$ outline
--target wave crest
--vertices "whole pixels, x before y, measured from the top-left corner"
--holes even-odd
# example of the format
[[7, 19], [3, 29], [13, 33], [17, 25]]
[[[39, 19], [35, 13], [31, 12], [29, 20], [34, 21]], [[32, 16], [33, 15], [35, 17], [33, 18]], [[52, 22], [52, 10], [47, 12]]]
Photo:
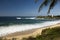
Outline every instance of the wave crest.
[[3, 27], [5, 26], [0, 27], [0, 36], [2, 36], [12, 33], [22, 31], [31, 30], [32, 29], [44, 27], [52, 25], [59, 23], [60, 23], [60, 20], [56, 21], [48, 21], [43, 23], [35, 24], [30, 24], [26, 25], [28, 24], [22, 25], [12, 25], [8, 27]]

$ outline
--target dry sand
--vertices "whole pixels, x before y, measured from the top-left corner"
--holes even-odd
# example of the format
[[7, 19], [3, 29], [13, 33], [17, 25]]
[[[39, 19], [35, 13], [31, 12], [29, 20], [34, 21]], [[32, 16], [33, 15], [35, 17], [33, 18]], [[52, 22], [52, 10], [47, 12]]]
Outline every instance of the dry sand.
[[17, 40], [21, 40], [22, 38], [26, 38], [30, 36], [36, 37], [36, 35], [41, 35], [42, 30], [48, 28], [53, 28], [57, 26], [60, 26], [60, 24], [56, 24], [54, 25], [53, 25], [41, 28], [34, 29], [25, 31], [12, 33], [13, 34], [9, 34], [3, 37], [4, 38], [10, 39], [15, 38], [17, 38]]

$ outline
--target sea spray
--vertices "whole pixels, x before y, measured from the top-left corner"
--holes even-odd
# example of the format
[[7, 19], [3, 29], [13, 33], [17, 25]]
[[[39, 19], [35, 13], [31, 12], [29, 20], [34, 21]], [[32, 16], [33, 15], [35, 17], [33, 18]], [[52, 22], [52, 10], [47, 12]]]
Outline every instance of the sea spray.
[[8, 26], [4, 27], [5, 26], [0, 27], [0, 36], [4, 36], [8, 34], [14, 33], [15, 32], [19, 32], [29, 30], [39, 28], [48, 26], [53, 25], [59, 23], [60, 23], [60, 20], [55, 20], [57, 21], [47, 21], [43, 23], [32, 24], [28, 24], [22, 25], [24, 24], [20, 25], [11, 25], [7, 27]]

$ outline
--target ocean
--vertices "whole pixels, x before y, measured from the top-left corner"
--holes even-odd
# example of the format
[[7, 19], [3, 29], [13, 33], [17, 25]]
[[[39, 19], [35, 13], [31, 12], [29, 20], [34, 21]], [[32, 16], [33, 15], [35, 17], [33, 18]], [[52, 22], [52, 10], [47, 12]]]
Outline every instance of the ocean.
[[0, 36], [2, 36], [12, 33], [22, 31], [31, 30], [32, 29], [44, 27], [52, 25], [59, 23], [60, 23], [60, 20], [48, 19], [43, 19], [45, 18], [38, 19], [34, 17], [0, 17]]

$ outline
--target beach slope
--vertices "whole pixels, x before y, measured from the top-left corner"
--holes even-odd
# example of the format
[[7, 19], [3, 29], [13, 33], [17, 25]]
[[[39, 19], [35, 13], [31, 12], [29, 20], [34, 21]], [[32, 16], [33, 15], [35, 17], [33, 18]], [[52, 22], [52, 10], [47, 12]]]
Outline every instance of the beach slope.
[[42, 30], [48, 28], [60, 27], [60, 26], [59, 22], [58, 24], [52, 25], [46, 27], [34, 29], [25, 31], [12, 33], [7, 35], [3, 36], [3, 40], [4, 38], [9, 39], [16, 38], [17, 40], [21, 40], [23, 38], [28, 38], [29, 36], [36, 37], [36, 35], [41, 35]]

